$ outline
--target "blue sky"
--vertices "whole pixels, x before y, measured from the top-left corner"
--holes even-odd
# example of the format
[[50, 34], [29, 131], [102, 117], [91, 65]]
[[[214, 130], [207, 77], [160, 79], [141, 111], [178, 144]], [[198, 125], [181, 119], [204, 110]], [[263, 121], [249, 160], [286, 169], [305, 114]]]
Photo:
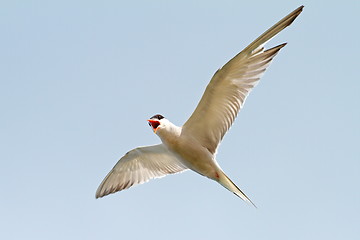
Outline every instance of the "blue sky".
[[[360, 33], [358, 29], [360, 3], [356, 1], [284, 1], [277, 1], [125, 1], [60, 1], [1, 1], [0, 6], [0, 103], [1, 189], [0, 220], [2, 239], [255, 239], [358, 239], [360, 220], [360, 126], [360, 83], [358, 75]], [[252, 200], [259, 208], [253, 208], [214, 182], [190, 171], [160, 179], [96, 200], [95, 191], [103, 178], [123, 154], [134, 147], [160, 143], [145, 121], [152, 115], [161, 113], [177, 125], [183, 124], [193, 111], [213, 73], [264, 31], [300, 5], [305, 5], [304, 11], [292, 25], [266, 45], [271, 47], [284, 42], [289, 43], [277, 56], [258, 85], [250, 95], [237, 119], [219, 148], [217, 159], [227, 174]]]

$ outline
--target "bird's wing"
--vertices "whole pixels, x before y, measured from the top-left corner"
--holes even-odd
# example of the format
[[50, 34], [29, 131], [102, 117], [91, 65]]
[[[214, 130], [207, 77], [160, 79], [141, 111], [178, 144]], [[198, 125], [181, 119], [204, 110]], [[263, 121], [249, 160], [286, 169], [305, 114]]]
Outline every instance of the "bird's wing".
[[183, 133], [187, 132], [192, 135], [205, 147], [212, 153], [215, 153], [218, 145], [236, 117], [250, 91], [254, 88], [278, 51], [287, 44], [285, 43], [267, 50], [263, 49], [263, 45], [282, 30], [291, 24], [302, 11], [303, 5], [285, 17], [264, 33], [228, 62], [220, 69], [215, 73], [207, 87], [197, 107], [191, 116], [183, 126]]
[[102, 197], [109, 194], [131, 187], [132, 185], [139, 184], [149, 181], [150, 179], [162, 177], [168, 174], [177, 173], [187, 169], [184, 165], [179, 162], [175, 156], [162, 144], [150, 146], [142, 147], [131, 150], [122, 157], [108, 174], [97, 189], [96, 198]]

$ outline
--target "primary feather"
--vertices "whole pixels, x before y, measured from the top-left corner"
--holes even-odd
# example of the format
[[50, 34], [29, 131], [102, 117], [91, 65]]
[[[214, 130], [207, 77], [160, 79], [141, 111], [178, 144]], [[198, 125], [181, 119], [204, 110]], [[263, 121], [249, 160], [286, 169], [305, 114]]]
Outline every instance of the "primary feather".
[[163, 144], [143, 147], [139, 147], [130, 151], [123, 156], [108, 174], [97, 189], [96, 198], [102, 197], [109, 194], [128, 188], [136, 184], [140, 184], [149, 181], [150, 179], [162, 177], [166, 175], [183, 171], [187, 169], [173, 154], [171, 154]]
[[286, 27], [290, 25], [301, 12], [303, 5], [285, 17], [250, 44], [215, 73], [207, 87], [198, 105], [192, 115], [183, 126], [183, 130], [187, 132], [191, 132], [211, 153], [215, 153], [218, 146], [223, 137], [232, 124], [250, 92], [257, 84], [260, 78], [275, 56], [286, 43], [277, 46], [267, 50], [263, 48], [264, 44]]

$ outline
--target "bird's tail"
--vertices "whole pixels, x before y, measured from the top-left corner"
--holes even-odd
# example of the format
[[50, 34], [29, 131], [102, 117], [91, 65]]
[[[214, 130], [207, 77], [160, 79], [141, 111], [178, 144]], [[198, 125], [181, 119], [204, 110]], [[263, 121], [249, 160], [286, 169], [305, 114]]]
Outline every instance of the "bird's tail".
[[224, 187], [235, 194], [236, 195], [242, 199], [246, 202], [250, 203], [251, 204], [256, 208], [257, 208], [255, 204], [247, 197], [243, 191], [238, 188], [224, 172], [220, 173], [222, 174], [219, 174], [218, 182]]

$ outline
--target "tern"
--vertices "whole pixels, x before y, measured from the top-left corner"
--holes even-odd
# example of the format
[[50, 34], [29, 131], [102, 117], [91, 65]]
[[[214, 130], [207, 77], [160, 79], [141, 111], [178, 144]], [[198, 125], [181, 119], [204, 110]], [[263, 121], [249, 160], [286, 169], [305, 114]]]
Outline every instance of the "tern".
[[147, 120], [154, 133], [160, 137], [162, 143], [157, 145], [138, 147], [126, 153], [106, 176], [98, 188], [96, 194], [96, 199], [125, 189], [137, 184], [141, 184], [150, 180], [190, 169], [217, 182], [230, 191], [245, 201], [255, 206], [242, 190], [235, 185], [220, 167], [215, 158], [218, 146], [225, 134], [231, 126], [250, 91], [256, 86], [266, 69], [277, 54], [287, 44], [284, 43], [269, 49], [265, 50], [264, 46], [268, 41], [293, 22], [298, 15], [302, 12], [303, 6], [300, 6], [261, 35], [215, 73], [207, 87], [197, 107], [185, 124], [180, 127], [175, 125], [160, 114], [155, 115]]

